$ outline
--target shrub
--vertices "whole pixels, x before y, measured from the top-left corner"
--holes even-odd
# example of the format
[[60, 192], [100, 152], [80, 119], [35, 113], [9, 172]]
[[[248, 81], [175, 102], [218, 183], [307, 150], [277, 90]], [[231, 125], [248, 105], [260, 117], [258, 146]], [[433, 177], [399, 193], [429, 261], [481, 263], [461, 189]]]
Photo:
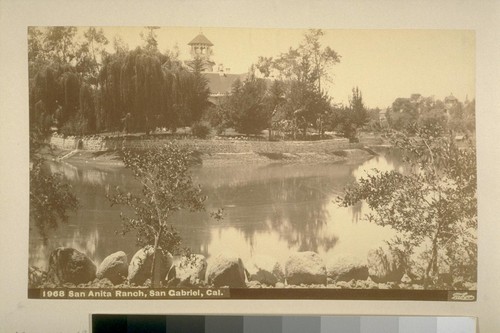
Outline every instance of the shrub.
[[210, 128], [207, 124], [201, 123], [194, 123], [191, 129], [192, 135], [193, 135], [198, 138], [205, 139], [203, 138], [207, 138], [210, 133]]

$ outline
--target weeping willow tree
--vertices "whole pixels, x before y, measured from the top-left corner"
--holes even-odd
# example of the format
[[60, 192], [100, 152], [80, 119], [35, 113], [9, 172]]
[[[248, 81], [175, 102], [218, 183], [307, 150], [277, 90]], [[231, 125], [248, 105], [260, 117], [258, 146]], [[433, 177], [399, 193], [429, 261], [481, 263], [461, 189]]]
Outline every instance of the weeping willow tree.
[[48, 65], [39, 71], [34, 78], [31, 85], [30, 104], [34, 116], [33, 120], [44, 127], [50, 126], [59, 123], [63, 123], [75, 113], [79, 106], [79, 96], [80, 82], [73, 68], [65, 65]]
[[130, 115], [133, 120], [132, 130], [150, 132], [157, 123], [161, 115], [164, 90], [162, 88], [164, 79], [161, 67], [161, 56], [157, 53], [148, 52], [139, 48], [130, 52], [125, 56], [121, 70], [120, 94], [123, 99], [123, 107], [124, 115]]
[[[174, 61], [168, 55], [162, 54], [155, 50], [136, 48], [135, 50], [118, 54], [108, 57], [104, 63], [100, 77], [102, 105], [105, 119], [104, 123], [107, 130], [125, 129], [128, 131], [148, 133], [158, 126], [165, 127], [174, 130], [179, 126], [189, 126], [200, 120], [204, 111], [209, 105], [208, 100], [209, 92], [206, 79], [201, 73], [201, 67], [190, 70], [180, 65], [179, 61]], [[125, 120], [130, 126], [125, 127]]]
[[122, 113], [125, 112], [125, 108], [121, 93], [121, 68], [123, 64], [124, 57], [123, 53], [117, 53], [104, 59], [103, 67], [100, 73], [99, 80], [101, 89], [100, 92], [100, 101], [101, 109], [97, 116], [98, 129], [111, 131], [120, 130], [121, 124]]
[[57, 91], [56, 71], [52, 68], [47, 66], [40, 70], [30, 82], [30, 121], [32, 126], [39, 125], [43, 128], [51, 127], [52, 119], [56, 109]]
[[175, 89], [173, 88], [176, 81], [179, 68], [170, 66], [165, 66], [162, 68], [163, 74], [163, 80], [162, 91], [164, 92], [162, 96], [163, 99], [162, 104], [162, 116], [160, 120], [160, 125], [174, 132], [179, 125], [179, 119], [177, 111], [177, 101]]
[[179, 126], [188, 126], [190, 123], [190, 118], [189, 101], [192, 97], [192, 93], [190, 90], [191, 85], [190, 80], [191, 73], [183, 69], [179, 69], [175, 74], [175, 79], [171, 88], [173, 90], [174, 100], [174, 109], [173, 111], [176, 115]]
[[30, 125], [38, 128], [43, 131], [48, 131], [51, 127], [56, 126], [62, 133], [70, 135], [78, 135], [92, 133], [96, 132], [96, 101], [97, 91], [82, 80], [80, 75], [73, 66], [56, 64], [52, 63], [39, 70], [30, 83]]
[[[160, 53], [156, 47], [138, 48], [131, 51], [121, 48], [113, 54], [102, 53], [102, 65], [96, 66], [95, 46], [102, 38], [98, 40], [88, 31], [87, 39], [77, 52], [73, 52], [78, 45], [72, 45], [72, 30], [51, 29], [46, 37], [40, 30], [32, 30], [29, 37], [30, 53], [30, 61], [34, 64], [30, 73], [30, 120], [46, 130], [55, 126], [65, 135], [81, 135], [107, 131], [151, 132], [157, 127], [165, 127], [173, 131], [180, 126], [191, 126], [200, 120], [204, 111], [209, 107], [207, 80], [202, 74], [203, 64], [201, 59], [193, 61], [192, 68], [185, 68], [174, 53]], [[46, 57], [39, 58], [44, 55], [43, 49], [49, 49]], [[98, 81], [95, 80], [97, 67], [99, 68]], [[80, 56], [73, 62], [64, 61]]]
[[166, 102], [165, 90], [165, 78], [161, 66], [165, 56], [138, 48], [132, 51], [121, 54], [116, 54], [107, 58], [103, 66], [100, 77], [102, 104], [104, 111], [104, 125], [107, 130], [125, 129], [124, 120], [129, 121], [131, 127], [126, 130], [148, 132], [154, 129], [154, 126], [158, 125], [164, 112], [164, 106]]
[[60, 113], [58, 117], [59, 122], [64, 123], [69, 119], [76, 116], [78, 112], [79, 108], [79, 103], [80, 99], [79, 96], [81, 83], [77, 74], [71, 69], [61, 74], [59, 81], [60, 85], [60, 99], [58, 100], [60, 107]]
[[[152, 130], [160, 116], [161, 112], [162, 90], [163, 75], [161, 68], [160, 60], [156, 57], [152, 55], [139, 53], [131, 56], [135, 58], [133, 76], [125, 78], [132, 80], [133, 86], [135, 89], [135, 102], [132, 114], [135, 120], [136, 130], [148, 133]], [[126, 72], [131, 72], [127, 70]]]
[[80, 112], [80, 116], [85, 119], [86, 125], [84, 129], [85, 133], [95, 133], [97, 128], [96, 121], [96, 106], [97, 94], [95, 89], [93, 89], [91, 85], [85, 83], [81, 85], [79, 97]]

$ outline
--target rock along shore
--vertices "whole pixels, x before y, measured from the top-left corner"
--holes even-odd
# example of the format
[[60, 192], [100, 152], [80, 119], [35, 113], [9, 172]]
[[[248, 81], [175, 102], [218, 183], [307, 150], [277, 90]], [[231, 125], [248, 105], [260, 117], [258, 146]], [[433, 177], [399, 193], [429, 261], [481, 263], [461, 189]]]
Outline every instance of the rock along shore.
[[[236, 288], [322, 288], [345, 289], [423, 289], [422, 276], [402, 267], [400, 263], [381, 248], [371, 250], [366, 261], [346, 256], [330, 258], [325, 261], [316, 253], [311, 251], [299, 252], [291, 252], [283, 265], [270, 255], [256, 255], [246, 263], [237, 255], [230, 252], [215, 254], [209, 262], [202, 254], [193, 254], [174, 260], [169, 252], [158, 252], [156, 256], [158, 277], [163, 288], [193, 287], [198, 288], [225, 287]], [[151, 287], [150, 275], [153, 255], [152, 246], [147, 246], [138, 250], [129, 262], [126, 253], [119, 251], [111, 254], [98, 265], [94, 264], [86, 255], [73, 248], [60, 247], [52, 251], [49, 257], [49, 265], [46, 271], [33, 267], [29, 267], [29, 288], [38, 288], [74, 287], [83, 288], [143, 288]], [[476, 284], [455, 281], [444, 273], [442, 279], [429, 288], [451, 290], [476, 290]]]

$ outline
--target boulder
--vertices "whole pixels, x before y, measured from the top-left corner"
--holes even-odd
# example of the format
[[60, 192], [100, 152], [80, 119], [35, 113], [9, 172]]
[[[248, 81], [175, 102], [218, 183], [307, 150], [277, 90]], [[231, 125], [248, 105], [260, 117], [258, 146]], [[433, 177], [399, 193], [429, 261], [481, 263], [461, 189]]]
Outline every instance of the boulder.
[[258, 281], [250, 281], [247, 283], [247, 287], [250, 288], [256, 289], [261, 288], [262, 288], [262, 284]]
[[128, 262], [127, 255], [122, 251], [118, 251], [106, 257], [99, 266], [97, 270], [96, 277], [100, 279], [106, 278], [114, 284], [119, 284], [123, 282], [127, 278], [128, 270]]
[[364, 281], [364, 289], [376, 289], [378, 288], [378, 284], [377, 284], [369, 277]]
[[117, 284], [112, 283], [108, 278], [103, 278], [91, 283], [92, 284], [92, 288], [112, 288]]
[[312, 284], [327, 284], [327, 274], [325, 265], [322, 259], [314, 252], [308, 251], [306, 252], [300, 252], [291, 254], [286, 261], [285, 266], [285, 277], [289, 285]]
[[327, 264], [327, 275], [335, 281], [342, 281], [361, 280], [365, 280], [369, 277], [367, 264], [360, 259], [349, 255], [343, 255], [331, 259]]
[[400, 282], [404, 284], [410, 284], [412, 281], [412, 279], [405, 273], [401, 279]]
[[285, 288], [285, 284], [282, 282], [278, 282], [277, 284], [276, 282], [275, 288]]
[[208, 283], [218, 287], [226, 286], [234, 288], [246, 288], [244, 268], [243, 264], [240, 258], [234, 255], [222, 253], [215, 256], [208, 267], [207, 276]]
[[43, 271], [39, 268], [34, 266], [30, 266], [29, 269], [28, 282], [30, 287], [35, 287], [39, 286], [45, 282], [47, 275], [47, 273]]
[[337, 288], [344, 289], [352, 289], [352, 285], [349, 282], [345, 281], [340, 281], [335, 284]]
[[203, 255], [197, 254], [190, 254], [192, 255], [182, 257], [176, 266], [176, 277], [180, 279], [186, 285], [196, 285], [205, 280], [205, 276], [207, 268], [207, 263], [206, 259]]
[[95, 279], [96, 275], [96, 265], [84, 254], [72, 248], [60, 247], [51, 252], [49, 259], [49, 266], [47, 275], [49, 280], [59, 285], [67, 283], [78, 285], [76, 284], [86, 283]]
[[245, 266], [247, 275], [249, 281], [258, 281], [259, 283], [274, 286], [278, 282], [284, 282], [284, 273], [282, 268], [280, 264], [276, 259], [269, 256], [262, 255], [258, 255], [253, 257], [251, 261]]
[[[153, 262], [154, 248], [148, 245], [137, 251], [131, 260], [128, 269], [128, 281], [137, 285], [143, 285], [146, 281], [146, 280], [151, 278], [151, 271]], [[165, 278], [173, 263], [173, 258], [171, 254], [163, 251], [158, 247], [155, 260], [157, 269], [156, 272], [158, 274], [157, 279], [162, 282]]]
[[405, 266], [402, 259], [394, 252], [385, 247], [381, 247], [369, 251], [367, 259], [368, 269], [369, 276], [377, 283], [394, 282], [400, 282], [405, 272]]

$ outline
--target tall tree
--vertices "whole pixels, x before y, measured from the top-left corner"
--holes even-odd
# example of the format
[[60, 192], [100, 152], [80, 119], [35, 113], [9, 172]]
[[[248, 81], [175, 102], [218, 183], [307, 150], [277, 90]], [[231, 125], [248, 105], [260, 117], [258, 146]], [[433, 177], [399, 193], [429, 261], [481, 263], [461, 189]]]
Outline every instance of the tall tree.
[[264, 102], [266, 91], [266, 84], [264, 80], [259, 79], [252, 75], [249, 76], [242, 85], [238, 79], [233, 85], [232, 94], [229, 99], [229, 105], [231, 112], [232, 123], [237, 131], [246, 135], [259, 133], [267, 127], [268, 121], [265, 110]]
[[272, 131], [275, 120], [280, 110], [286, 102], [285, 88], [283, 82], [275, 80], [269, 88], [266, 94], [265, 99], [265, 108], [267, 121], [268, 133], [268, 139], [272, 141]]
[[256, 67], [265, 77], [275, 77], [286, 82], [289, 87], [285, 98], [286, 102], [284, 107], [287, 123], [293, 123], [292, 128], [302, 128], [303, 136], [307, 137], [307, 129], [312, 126], [317, 128], [321, 136], [324, 130], [324, 124], [331, 108], [329, 96], [322, 90], [322, 82], [330, 79], [329, 71], [331, 67], [340, 61], [340, 56], [329, 47], [322, 48], [321, 39], [324, 35], [324, 31], [311, 29], [305, 34], [303, 40], [297, 48], [290, 47], [288, 51], [274, 58], [259, 57]]
[[190, 115], [190, 123], [194, 123], [199, 122], [204, 112], [208, 107], [210, 105], [208, 99], [210, 92], [208, 85], [208, 79], [204, 76], [203, 72], [204, 68], [204, 63], [203, 59], [199, 57], [195, 57], [195, 59], [191, 62], [192, 76], [192, 81], [190, 89], [192, 93], [189, 103]]
[[53, 64], [44, 67], [36, 74], [30, 85], [30, 110], [32, 118], [31, 121], [37, 123], [45, 129], [47, 129], [51, 126], [56, 125], [60, 127], [79, 112], [79, 97], [81, 82], [73, 67], [66, 65]]
[[81, 73], [85, 82], [93, 85], [97, 85], [99, 72], [101, 68], [102, 61], [106, 54], [105, 46], [109, 43], [108, 39], [105, 36], [102, 28], [98, 30], [94, 27], [89, 27], [84, 33], [84, 40], [79, 47], [76, 54], [77, 58], [77, 63], [76, 65], [77, 71]]
[[146, 32], [142, 32], [141, 31], [140, 36], [145, 44], [143, 46], [146, 51], [151, 52], [158, 52], [158, 40], [157, 42], [158, 37], [156, 31], [160, 29], [160, 27], [156, 26], [145, 26]]
[[418, 119], [418, 111], [414, 104], [412, 104], [409, 98], [397, 98], [392, 104], [391, 108], [387, 114], [387, 119], [390, 127], [396, 130], [401, 131], [406, 130], [413, 127], [417, 123]]
[[43, 67], [47, 66], [48, 62], [47, 55], [44, 44], [44, 34], [39, 28], [35, 27], [28, 27], [28, 62], [29, 78], [32, 79]]
[[304, 40], [299, 48], [300, 52], [304, 54], [311, 59], [313, 66], [312, 70], [313, 72], [311, 76], [316, 80], [318, 90], [322, 90], [321, 84], [322, 80], [328, 80], [332, 77], [328, 74], [328, 69], [340, 62], [340, 55], [328, 46], [323, 49], [320, 39], [326, 34], [320, 29], [310, 29], [304, 36]]
[[51, 60], [63, 64], [70, 64], [76, 57], [76, 53], [78, 45], [74, 38], [78, 29], [73, 26], [53, 26], [47, 28], [44, 38], [45, 49]]
[[303, 40], [297, 48], [290, 47], [288, 51], [273, 59], [272, 57], [259, 57], [256, 67], [264, 77], [268, 77], [273, 76], [285, 80], [311, 81], [317, 90], [322, 91], [322, 82], [332, 79], [329, 71], [334, 65], [340, 62], [341, 56], [329, 46], [323, 47], [321, 43], [321, 39], [325, 33], [320, 29], [310, 29], [304, 35]]
[[128, 44], [126, 44], [120, 36], [114, 36], [113, 41], [113, 47], [115, 51], [115, 54], [123, 54], [129, 51], [129, 47]]
[[290, 97], [288, 100], [289, 108], [292, 112], [289, 118], [294, 120], [298, 128], [301, 128], [304, 139], [307, 137], [307, 131], [309, 127], [317, 127], [321, 133], [323, 119], [331, 107], [330, 102], [330, 98], [325, 93], [311, 87], [310, 82], [302, 82], [298, 81], [291, 84]]
[[123, 63], [121, 67], [119, 93], [120, 92], [122, 110], [121, 112], [122, 118], [130, 114], [132, 126], [132, 130], [150, 132], [156, 124], [156, 119], [161, 113], [162, 89], [163, 74], [161, 68], [161, 59], [156, 55], [138, 48], [128, 53], [122, 60]]
[[[195, 68], [189, 71], [174, 57], [156, 52], [147, 51], [141, 48], [137, 48], [132, 51], [121, 51], [106, 57], [100, 75], [101, 94], [104, 113], [100, 118], [106, 119], [106, 127], [110, 130], [123, 129], [127, 127], [127, 131], [139, 132], [144, 131], [148, 132], [159, 126], [166, 127], [174, 130], [179, 126], [190, 126], [201, 119], [204, 111], [209, 105], [208, 100], [209, 92], [206, 79], [201, 72], [201, 63], [197, 61], [193, 62]], [[130, 126], [125, 126], [126, 122]]]
[[352, 90], [352, 94], [349, 98], [349, 106], [338, 108], [335, 115], [333, 115], [336, 128], [340, 131], [341, 135], [353, 141], [357, 141], [357, 134], [358, 130], [367, 124], [370, 119], [369, 113], [365, 106], [362, 98], [362, 94], [358, 87], [354, 87]]
[[125, 75], [122, 79], [122, 67], [124, 65], [125, 53], [117, 52], [116, 53], [105, 58], [99, 77], [100, 85], [100, 99], [101, 109], [97, 117], [97, 125], [100, 130], [114, 131], [123, 129], [122, 118], [130, 111], [125, 109], [126, 107], [123, 94], [122, 96], [122, 80], [126, 79]]
[[352, 90], [352, 94], [349, 101], [350, 107], [352, 114], [352, 119], [357, 129], [365, 125], [369, 120], [369, 116], [368, 111], [365, 106], [363, 101], [362, 94], [358, 87], [354, 87]]
[[84, 121], [84, 127], [81, 134], [91, 134], [96, 132], [97, 128], [97, 109], [96, 105], [97, 95], [97, 91], [90, 85], [85, 83], [81, 85], [79, 96], [79, 115]]

